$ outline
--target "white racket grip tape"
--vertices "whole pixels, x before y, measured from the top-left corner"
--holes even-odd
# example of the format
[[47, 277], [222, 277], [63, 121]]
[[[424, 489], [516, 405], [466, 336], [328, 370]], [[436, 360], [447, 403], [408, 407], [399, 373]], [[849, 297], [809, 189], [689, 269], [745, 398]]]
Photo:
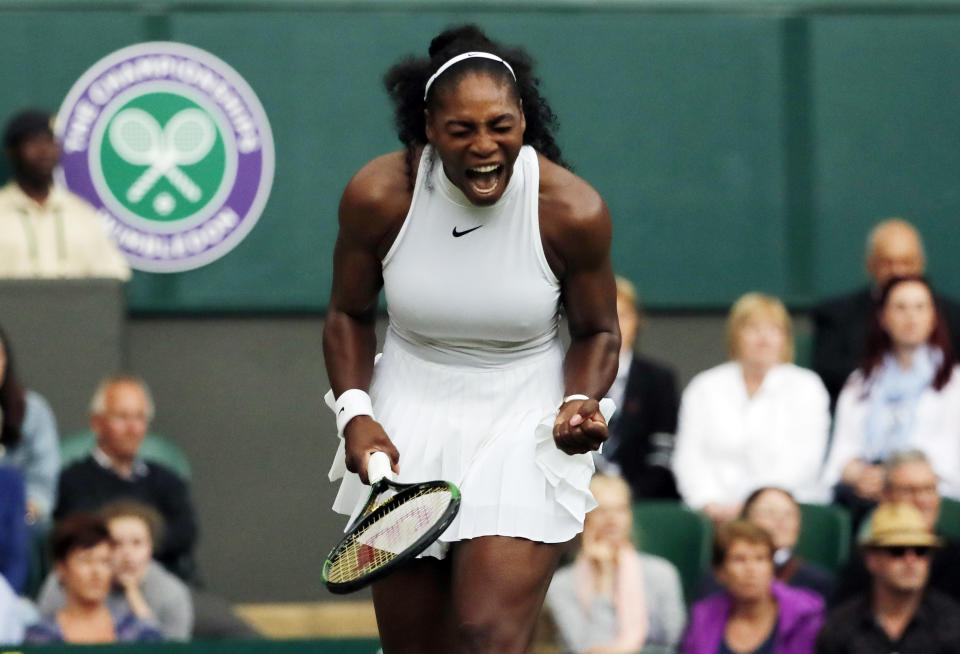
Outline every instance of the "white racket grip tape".
[[367, 472], [369, 483], [372, 485], [381, 479], [385, 477], [392, 480], [392, 472], [390, 458], [385, 452], [377, 451], [370, 455], [367, 465]]

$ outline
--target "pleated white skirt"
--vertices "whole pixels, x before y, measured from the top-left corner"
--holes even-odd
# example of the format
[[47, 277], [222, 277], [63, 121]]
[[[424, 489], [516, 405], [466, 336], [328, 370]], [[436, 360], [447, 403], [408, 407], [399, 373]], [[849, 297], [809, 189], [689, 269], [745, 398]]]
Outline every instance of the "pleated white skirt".
[[[376, 365], [370, 392], [376, 417], [400, 452], [398, 481], [406, 483], [440, 479], [455, 482], [462, 492], [461, 509], [456, 519], [439, 539], [442, 544], [487, 535], [520, 537], [541, 542], [566, 542], [582, 530], [584, 514], [595, 506], [588, 484], [594, 469], [590, 455], [565, 455], [553, 445], [552, 430], [563, 391], [562, 372], [563, 351], [557, 340], [548, 349], [499, 367], [479, 368], [428, 360], [414, 352], [415, 348], [388, 331], [384, 351]], [[365, 503], [369, 490], [354, 473], [345, 472], [333, 509], [351, 516]], [[434, 548], [426, 554], [442, 558], [444, 548]], [[336, 469], [343, 458], [342, 445], [334, 465]]]

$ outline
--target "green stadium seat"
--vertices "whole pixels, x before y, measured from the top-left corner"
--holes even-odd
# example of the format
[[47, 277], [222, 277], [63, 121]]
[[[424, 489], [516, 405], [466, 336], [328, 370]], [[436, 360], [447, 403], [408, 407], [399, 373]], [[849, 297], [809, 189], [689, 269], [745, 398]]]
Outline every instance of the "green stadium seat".
[[[145, 460], [160, 464], [175, 472], [184, 480], [189, 480], [191, 476], [191, 466], [183, 450], [173, 442], [158, 434], [148, 433], [140, 449], [139, 455]], [[62, 468], [85, 457], [92, 451], [95, 444], [95, 436], [91, 430], [83, 431], [62, 438], [60, 444], [61, 464]]]
[[832, 505], [800, 504], [802, 524], [799, 539], [795, 548], [796, 553], [805, 559], [818, 564], [834, 573], [838, 573], [846, 562], [849, 554], [851, 534], [851, 526], [849, 514], [843, 509]]
[[947, 498], [942, 498], [941, 503], [939, 519], [937, 525], [937, 533], [954, 540], [960, 541], [960, 502]]
[[687, 508], [679, 502], [663, 501], [634, 502], [633, 508], [635, 541], [641, 551], [665, 558], [677, 567], [683, 585], [684, 595], [689, 605], [704, 572], [709, 568], [713, 533], [712, 524], [706, 516]]

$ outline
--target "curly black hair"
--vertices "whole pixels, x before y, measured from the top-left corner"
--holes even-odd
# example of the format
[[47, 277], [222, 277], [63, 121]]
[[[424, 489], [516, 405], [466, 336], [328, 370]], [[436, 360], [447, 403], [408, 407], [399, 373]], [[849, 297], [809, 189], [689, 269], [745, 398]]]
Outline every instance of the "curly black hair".
[[[384, 85], [394, 106], [398, 138], [405, 147], [408, 170], [413, 186], [414, 152], [427, 143], [425, 109], [430, 107], [445, 90], [452, 88], [468, 73], [481, 72], [508, 82], [521, 103], [526, 123], [523, 141], [557, 164], [568, 168], [552, 133], [557, 125], [557, 118], [539, 91], [540, 80], [533, 75], [533, 63], [529, 55], [521, 48], [504, 46], [493, 41], [476, 25], [468, 24], [446, 29], [431, 41], [428, 58], [407, 57], [390, 68], [383, 78]], [[510, 64], [516, 76], [515, 82], [507, 67], [493, 60], [480, 58], [467, 59], [442, 74], [431, 86], [429, 95], [424, 100], [424, 93], [427, 81], [446, 61], [460, 54], [471, 51], [482, 51], [497, 55]]]

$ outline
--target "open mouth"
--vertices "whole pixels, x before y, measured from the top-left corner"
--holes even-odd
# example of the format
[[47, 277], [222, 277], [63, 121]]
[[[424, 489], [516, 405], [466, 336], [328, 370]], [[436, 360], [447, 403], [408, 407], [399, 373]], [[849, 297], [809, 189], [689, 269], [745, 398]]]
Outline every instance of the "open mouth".
[[494, 192], [500, 186], [504, 171], [504, 166], [501, 164], [488, 164], [490, 165], [479, 166], [468, 168], [465, 173], [468, 181], [474, 192], [480, 195], [488, 195]]

